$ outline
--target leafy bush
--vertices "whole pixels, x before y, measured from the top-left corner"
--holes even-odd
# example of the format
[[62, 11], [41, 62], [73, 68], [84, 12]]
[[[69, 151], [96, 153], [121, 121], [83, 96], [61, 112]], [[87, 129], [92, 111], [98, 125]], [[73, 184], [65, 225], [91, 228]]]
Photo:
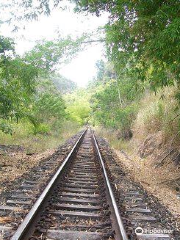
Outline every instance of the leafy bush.
[[96, 88], [96, 93], [92, 95], [91, 101], [93, 113], [92, 113], [94, 120], [105, 127], [117, 129], [121, 129], [123, 131], [130, 130], [132, 122], [136, 115], [137, 110], [138, 106], [138, 97], [140, 97], [140, 93], [137, 97], [137, 91], [133, 87], [133, 83], [129, 82], [129, 80], [121, 81], [117, 82], [116, 80], [111, 80], [97, 89]]
[[33, 132], [35, 135], [38, 134], [49, 134], [50, 132], [50, 126], [46, 124], [38, 124], [38, 125], [33, 127]]
[[3, 133], [12, 135], [13, 131], [11, 126], [8, 124], [4, 122], [1, 122], [0, 125], [0, 129]]
[[68, 94], [64, 97], [65, 99], [66, 104], [67, 108], [66, 107], [67, 118], [77, 123], [81, 126], [85, 124], [89, 121], [90, 113], [91, 109], [90, 108], [89, 97], [90, 95], [87, 90], [86, 90], [81, 89], [76, 91], [71, 94]]

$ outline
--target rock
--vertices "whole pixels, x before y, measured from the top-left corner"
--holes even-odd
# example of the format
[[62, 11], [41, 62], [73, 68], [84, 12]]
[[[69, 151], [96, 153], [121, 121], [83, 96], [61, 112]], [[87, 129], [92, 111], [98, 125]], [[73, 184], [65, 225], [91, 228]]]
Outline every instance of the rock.
[[155, 150], [160, 148], [162, 144], [162, 134], [163, 133], [159, 132], [156, 134], [152, 134], [147, 137], [139, 148], [138, 153], [141, 158], [144, 158], [152, 154]]
[[138, 155], [139, 154], [141, 158], [144, 158], [152, 154], [154, 151], [156, 147], [155, 140], [153, 136], [151, 135], [152, 136], [148, 136], [140, 147], [138, 151]]

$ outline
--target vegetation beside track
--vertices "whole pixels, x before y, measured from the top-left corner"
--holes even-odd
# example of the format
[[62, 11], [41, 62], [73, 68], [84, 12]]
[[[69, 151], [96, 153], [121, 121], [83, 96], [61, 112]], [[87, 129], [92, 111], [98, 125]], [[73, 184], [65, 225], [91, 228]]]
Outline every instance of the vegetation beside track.
[[[80, 126], [88, 122], [95, 126], [99, 125], [114, 132], [117, 136], [118, 145], [122, 144], [133, 136], [137, 141], [142, 142], [151, 134], [155, 134], [161, 131], [164, 146], [169, 138], [175, 144], [180, 142], [179, 103], [179, 66], [180, 62], [179, 55], [179, 1], [126, 1], [120, 0], [112, 3], [107, 1], [74, 1], [74, 10], [80, 13], [85, 12], [99, 16], [104, 12], [109, 13], [109, 21], [104, 27], [104, 36], [100, 33], [95, 35], [97, 41], [104, 42], [106, 54], [108, 61], [97, 61], [97, 75], [85, 91], [77, 90], [73, 83], [57, 75], [56, 71], [58, 64], [68, 62], [84, 48], [84, 42], [92, 42], [92, 36], [85, 34], [75, 39], [70, 36], [64, 38], [60, 36], [52, 41], [42, 41], [37, 43], [32, 50], [19, 57], [16, 52], [14, 40], [1, 36], [0, 40], [1, 52], [1, 70], [0, 77], [1, 81], [0, 90], [1, 94], [0, 117], [0, 128], [3, 133], [14, 134], [15, 121], [30, 127], [30, 131], [35, 135], [52, 135], [68, 121]], [[27, 0], [20, 4], [13, 1], [7, 7], [12, 10], [12, 17], [11, 22], [18, 27], [22, 27], [20, 19], [25, 21], [35, 19], [41, 14], [51, 14], [52, 8], [48, 1], [41, 0], [38, 7], [39, 11], [35, 11], [35, 3], [27, 4]], [[14, 17], [13, 13], [18, 9], [23, 9], [19, 16]], [[61, 96], [70, 90], [76, 91], [65, 96]], [[70, 89], [66, 92], [61, 87], [65, 85]], [[59, 2], [55, 2], [54, 8], [58, 6]], [[1, 10], [7, 5], [2, 3]]]
[[[99, 0], [93, 1], [74, 1], [75, 11], [82, 12], [99, 16], [104, 12], [108, 12], [109, 20], [103, 29], [104, 35], [102, 39], [102, 31], [91, 38], [85, 34], [75, 39], [70, 36], [65, 38], [59, 37], [51, 41], [42, 41], [37, 43], [32, 50], [21, 56], [17, 54], [15, 46], [15, 39], [10, 39], [0, 35], [0, 134], [1, 144], [14, 144], [23, 145], [28, 153], [38, 152], [55, 147], [62, 141], [77, 132], [79, 128], [88, 123], [95, 127], [101, 136], [105, 136], [120, 155], [120, 160], [135, 179], [142, 183], [143, 187], [159, 198], [175, 214], [179, 213], [180, 180], [179, 176], [180, 154], [180, 56], [180, 33], [180, 20], [179, 16], [180, 8], [179, 0], [154, 0], [148, 1], [140, 0], [128, 1], [124, 0], [104, 1]], [[97, 65], [97, 74], [85, 89], [78, 89], [73, 82], [57, 74], [57, 70], [60, 64], [69, 62], [80, 51], [84, 48], [84, 41], [97, 42], [104, 43], [107, 60], [98, 60]], [[50, 6], [48, 0], [31, 1], [25, 0], [21, 3], [13, 0], [9, 3], [0, 3], [0, 14], [6, 6], [12, 14], [10, 22], [16, 27], [23, 26], [22, 21], [37, 19], [40, 14], [50, 15], [52, 8], [57, 7], [60, 1], [51, 1]], [[0, 28], [4, 19], [2, 14], [0, 21]], [[7, 162], [11, 161], [10, 157]]]

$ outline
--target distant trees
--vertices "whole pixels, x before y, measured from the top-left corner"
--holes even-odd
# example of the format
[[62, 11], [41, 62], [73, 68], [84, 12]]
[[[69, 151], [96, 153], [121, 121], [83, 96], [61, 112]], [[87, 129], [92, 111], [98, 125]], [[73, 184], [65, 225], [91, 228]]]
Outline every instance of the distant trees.
[[57, 88], [62, 94], [70, 93], [77, 89], [77, 84], [69, 79], [68, 79], [64, 77], [59, 74], [54, 74], [51, 76], [51, 80], [52, 80], [54, 84]]
[[[98, 16], [105, 11], [110, 13], [109, 21], [104, 28], [105, 34], [106, 51], [108, 59], [107, 63], [101, 60], [97, 62], [97, 75], [89, 85], [89, 90], [93, 95], [90, 100], [94, 118], [105, 126], [109, 126], [115, 128], [121, 128], [125, 130], [129, 128], [137, 110], [139, 99], [145, 89], [157, 91], [157, 89], [167, 85], [171, 85], [175, 83], [179, 86], [180, 76], [180, 46], [179, 42], [180, 38], [180, 20], [179, 16], [180, 8], [179, 0], [157, 0], [147, 1], [141, 0], [137, 1], [121, 0], [110, 1], [104, 0], [89, 1], [79, 0], [74, 2], [76, 6], [74, 11], [84, 11], [89, 12]], [[70, 92], [76, 88], [75, 85], [59, 76], [54, 74], [57, 66], [63, 62], [69, 61], [76, 53], [82, 49], [82, 44], [87, 36], [83, 35], [82, 37], [74, 40], [69, 36], [65, 39], [57, 39], [53, 41], [48, 41], [40, 42], [28, 53], [22, 58], [16, 55], [14, 48], [14, 42], [10, 39], [0, 38], [0, 87], [1, 97], [0, 110], [1, 118], [6, 119], [18, 119], [23, 117], [31, 112], [34, 117], [43, 121], [42, 115], [46, 114], [48, 119], [50, 119], [45, 109], [47, 105], [54, 119], [61, 117], [55, 113], [59, 109], [60, 115], [65, 117], [65, 112], [73, 119], [82, 124], [86, 122], [90, 113], [89, 98], [82, 94], [87, 101], [83, 101], [80, 95], [76, 96], [73, 100], [69, 95], [67, 110], [64, 112], [64, 103], [62, 99], [57, 97], [57, 92], [50, 87], [50, 89], [45, 89], [37, 84], [40, 78], [44, 79], [51, 74], [51, 78], [58, 89], [64, 93]], [[37, 19], [40, 14], [50, 14], [52, 8], [57, 7], [61, 2], [57, 0], [52, 1], [46, 0], [35, 1], [31, 0], [17, 1], [13, 0], [9, 3], [13, 13], [18, 7], [22, 10], [17, 14], [16, 19]], [[180, 100], [180, 94], [176, 93], [176, 97]], [[1, 3], [2, 6], [8, 3]], [[17, 91], [17, 96], [13, 94]], [[37, 106], [33, 106], [36, 102]], [[50, 105], [54, 105], [51, 109]]]
[[[67, 114], [65, 102], [63, 99], [62, 95], [71, 92], [76, 89], [76, 84], [56, 73], [57, 68], [60, 64], [69, 62], [80, 51], [85, 47], [81, 44], [87, 38], [86, 33], [80, 37], [75, 39], [70, 36], [63, 38], [59, 37], [51, 41], [46, 41], [44, 40], [37, 42], [31, 51], [27, 52], [21, 57], [16, 53], [14, 40], [0, 36], [0, 130], [6, 133], [12, 133], [11, 122], [28, 121], [32, 123], [34, 133], [44, 133], [48, 131], [48, 129], [61, 124], [65, 119], [69, 118], [76, 121], [80, 124], [83, 124], [88, 114], [83, 106], [84, 103], [80, 104], [76, 102], [80, 109], [74, 105], [74, 110], [72, 109]], [[27, 1], [18, 1], [12, 0], [7, 3], [0, 3], [0, 14], [1, 12], [0, 27], [3, 22], [9, 22], [14, 28], [14, 30], [18, 30], [18, 26], [23, 27], [23, 20], [27, 20], [38, 19], [38, 16], [42, 14], [50, 14], [51, 9], [59, 4], [59, 1], [55, 1], [43, 0], [38, 2], [33, 0]], [[3, 10], [9, 10], [4, 15]], [[75, 115], [81, 116], [78, 119]], [[74, 114], [77, 109], [78, 114]]]
[[97, 75], [93, 83], [88, 86], [92, 94], [90, 100], [92, 111], [92, 118], [94, 122], [108, 128], [121, 129], [122, 132], [126, 132], [130, 130], [132, 122], [135, 118], [138, 107], [138, 101], [142, 95], [142, 91], [136, 89], [136, 83], [131, 79], [127, 77], [126, 78], [118, 79], [113, 69], [113, 65], [110, 63], [105, 63], [103, 64], [104, 68], [103, 80], [99, 72], [99, 68], [97, 65]]
[[[116, 70], [116, 74], [122, 75], [122, 70], [130, 74], [142, 81], [149, 81], [152, 89], [154, 89], [166, 85], [173, 84], [173, 80], [179, 81], [180, 77], [180, 59], [179, 55], [180, 47], [179, 43], [180, 37], [179, 33], [180, 29], [180, 21], [179, 17], [180, 7], [179, 0], [169, 0], [165, 1], [161, 0], [143, 1], [145, 0], [135, 1], [122, 0], [108, 1], [103, 1], [99, 0], [95, 1], [84, 1], [82, 0], [73, 2], [76, 4], [75, 11], [84, 11], [99, 15], [104, 11], [109, 12], [110, 13], [109, 22], [105, 27], [107, 52], [109, 60], [113, 63]], [[10, 8], [12, 14], [11, 18], [13, 22], [15, 18], [28, 20], [37, 19], [40, 14], [50, 14], [52, 9], [58, 6], [61, 6], [61, 1], [57, 0], [49, 1], [50, 0], [30, 1], [26, 0], [22, 1], [16, 1], [12, 0], [7, 3], [1, 3], [1, 7], [2, 11], [6, 7]], [[51, 50], [59, 48], [59, 43], [53, 44], [53, 49], [49, 49], [50, 42], [43, 46], [44, 49], [48, 47], [50, 56], [45, 56], [49, 58], [45, 63], [49, 68], [51, 64], [50, 58], [54, 59], [58, 57], [57, 54], [51, 55]], [[21, 11], [17, 11], [17, 9], [21, 9]]]
[[[105, 27], [105, 33], [106, 51], [108, 60], [114, 69], [115, 75], [108, 78], [106, 76], [103, 63], [98, 62], [99, 74], [95, 79], [96, 85], [98, 87], [92, 99], [95, 119], [104, 125], [123, 129], [130, 126], [137, 108], [139, 98], [145, 90], [148, 91], [152, 90], [156, 92], [165, 86], [175, 84], [179, 89], [180, 77], [180, 46], [179, 42], [180, 38], [180, 17], [179, 19], [180, 7], [179, 0], [156, 0], [146, 1], [142, 0], [136, 1], [123, 0], [107, 1], [108, 0], [86, 1], [81, 0], [79, 1], [74, 1], [76, 5], [76, 11], [88, 12], [99, 16], [104, 12], [109, 12], [109, 21]], [[176, 94], [176, 98], [180, 99], [180, 94]]]
[[76, 122], [81, 126], [89, 122], [90, 114], [91, 111], [89, 99], [90, 99], [91, 93], [86, 89], [77, 89], [77, 90], [70, 94], [66, 94], [65, 97], [66, 104], [67, 108], [66, 111], [69, 119]]

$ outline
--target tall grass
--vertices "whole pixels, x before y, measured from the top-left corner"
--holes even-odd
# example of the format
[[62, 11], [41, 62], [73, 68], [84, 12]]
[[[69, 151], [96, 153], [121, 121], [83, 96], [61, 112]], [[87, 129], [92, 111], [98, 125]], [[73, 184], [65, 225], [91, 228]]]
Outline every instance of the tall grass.
[[47, 133], [34, 135], [34, 131], [33, 126], [28, 122], [24, 122], [24, 121], [17, 124], [14, 123], [12, 126], [13, 130], [13, 134], [12, 135], [8, 134], [6, 134], [0, 131], [0, 144], [9, 145], [19, 145], [24, 147], [28, 153], [36, 152], [40, 152], [44, 151], [48, 149], [55, 148], [63, 142], [79, 131], [79, 125], [73, 122], [68, 121], [60, 124], [59, 126], [56, 126], [56, 128], [51, 130]]
[[155, 94], [154, 92], [146, 92], [144, 96], [139, 103], [139, 109], [136, 118], [132, 123], [133, 137], [132, 141], [128, 141], [120, 139], [118, 141], [117, 135], [118, 131], [105, 129], [100, 127], [96, 127], [96, 130], [99, 135], [107, 139], [111, 146], [117, 149], [121, 149], [126, 150], [129, 152], [133, 151], [137, 148], [137, 144], [141, 144], [145, 140], [148, 135], [153, 134], [159, 133], [163, 140], [164, 144], [168, 141], [179, 145], [180, 137], [180, 117], [176, 117], [178, 113], [175, 109], [179, 108], [178, 102], [175, 97], [178, 90], [175, 86], [171, 87], [165, 87], [160, 90]]
[[129, 148], [128, 143], [129, 142], [121, 139], [118, 139], [117, 136], [118, 131], [111, 129], [106, 129], [102, 127], [95, 127], [96, 134], [101, 137], [102, 137], [107, 140], [110, 145], [111, 146], [115, 149], [120, 150], [122, 149], [127, 150]]
[[165, 141], [172, 136], [174, 136], [180, 130], [179, 127], [179, 118], [174, 117], [178, 114], [175, 110], [176, 107], [178, 107], [178, 103], [176, 99], [175, 100], [175, 95], [177, 92], [177, 88], [175, 87], [164, 87], [164, 88], [157, 92], [156, 94], [151, 92], [145, 95], [143, 99], [141, 100], [140, 105], [139, 111], [133, 125], [133, 130], [135, 137], [136, 138], [140, 140], [144, 139], [148, 134], [153, 134], [159, 132], [157, 131], [161, 131], [163, 135], [163, 137]]

